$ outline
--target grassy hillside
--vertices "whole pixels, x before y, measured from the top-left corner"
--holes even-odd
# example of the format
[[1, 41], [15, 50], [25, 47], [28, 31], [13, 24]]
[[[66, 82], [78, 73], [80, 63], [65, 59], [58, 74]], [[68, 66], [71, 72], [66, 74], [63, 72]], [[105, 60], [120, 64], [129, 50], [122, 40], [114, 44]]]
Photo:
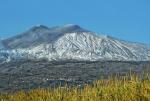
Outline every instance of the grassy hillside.
[[32, 90], [28, 92], [21, 91], [14, 94], [1, 94], [0, 97], [0, 101], [150, 101], [150, 75], [147, 74], [147, 75], [144, 74], [143, 76], [139, 77], [135, 75], [130, 76], [128, 75], [123, 77], [119, 77], [115, 76], [116, 77], [110, 77], [109, 79], [105, 80], [100, 80], [96, 81], [91, 85], [85, 85], [82, 89], [80, 86], [71, 88], [66, 86], [64, 87], [60, 87], [53, 89], [38, 89]]

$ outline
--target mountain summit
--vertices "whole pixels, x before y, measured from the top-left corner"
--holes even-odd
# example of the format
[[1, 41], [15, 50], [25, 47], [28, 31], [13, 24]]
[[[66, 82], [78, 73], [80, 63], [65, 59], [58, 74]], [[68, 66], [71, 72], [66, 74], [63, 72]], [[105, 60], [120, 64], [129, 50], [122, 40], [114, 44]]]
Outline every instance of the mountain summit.
[[77, 25], [69, 24], [68, 25], [52, 27], [53, 28], [49, 28], [43, 25], [40, 25], [34, 26], [27, 31], [25, 31], [25, 32], [13, 37], [9, 38], [5, 40], [3, 40], [3, 44], [9, 49], [12, 49], [25, 48], [37, 46], [43, 43], [50, 43], [54, 41], [60, 37], [67, 33], [71, 33], [84, 32], [88, 32], [88, 31], [84, 29]]
[[0, 56], [11, 59], [18, 59], [22, 58], [27, 59], [27, 58], [31, 59], [35, 59], [46, 58], [50, 60], [64, 60], [68, 59], [83, 60], [88, 60], [92, 61], [97, 60], [110, 60], [131, 61], [149, 61], [150, 59], [150, 46], [138, 43], [134, 43], [117, 39], [110, 36], [100, 35], [82, 28], [78, 25], [68, 24], [69, 25], [51, 27], [51, 28], [47, 27], [43, 25], [38, 25], [31, 28], [23, 33], [22, 33], [18, 35], [1, 41], [0, 44], [6, 48], [0, 49]]

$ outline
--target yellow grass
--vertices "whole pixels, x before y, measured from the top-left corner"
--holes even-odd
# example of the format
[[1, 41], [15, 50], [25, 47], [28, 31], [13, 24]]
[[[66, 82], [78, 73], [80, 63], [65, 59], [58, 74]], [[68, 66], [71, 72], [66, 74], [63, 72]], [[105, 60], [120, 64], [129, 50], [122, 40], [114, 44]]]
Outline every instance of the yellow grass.
[[128, 76], [124, 77], [114, 77], [107, 80], [99, 80], [94, 82], [93, 85], [85, 85], [83, 89], [80, 89], [76, 87], [70, 88], [66, 86], [67, 87], [59, 87], [55, 89], [40, 89], [32, 90], [28, 92], [21, 91], [15, 94], [1, 94], [0, 97], [0, 101], [150, 101], [150, 76], [146, 76], [145, 75], [144, 80], [138, 79], [140, 78], [134, 75], [129, 78]]

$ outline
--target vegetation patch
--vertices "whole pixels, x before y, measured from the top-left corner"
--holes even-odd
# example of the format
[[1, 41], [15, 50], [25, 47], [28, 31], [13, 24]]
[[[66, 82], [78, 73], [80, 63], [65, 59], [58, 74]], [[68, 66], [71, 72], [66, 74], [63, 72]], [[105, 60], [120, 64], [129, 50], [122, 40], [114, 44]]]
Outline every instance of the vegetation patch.
[[20, 91], [14, 94], [1, 94], [0, 97], [0, 101], [150, 101], [150, 75], [148, 74], [143, 74], [145, 75], [140, 77], [136, 75], [132, 75], [120, 76], [111, 77], [108, 79], [106, 79], [94, 81], [92, 85], [86, 85], [86, 83], [82, 89], [80, 86], [72, 87], [68, 87], [67, 85], [63, 87], [58, 87], [53, 89], [49, 88], [45, 89], [39, 88], [40, 89], [31, 90], [27, 92], [23, 91]]

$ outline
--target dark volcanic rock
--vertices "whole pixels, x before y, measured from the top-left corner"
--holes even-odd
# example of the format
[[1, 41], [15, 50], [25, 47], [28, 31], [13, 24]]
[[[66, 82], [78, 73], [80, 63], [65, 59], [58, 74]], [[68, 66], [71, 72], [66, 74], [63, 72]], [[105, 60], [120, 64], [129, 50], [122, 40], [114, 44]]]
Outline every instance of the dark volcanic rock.
[[26, 90], [32, 89], [40, 87], [56, 87], [60, 85], [63, 85], [67, 83], [70, 86], [77, 85], [81, 86], [86, 83], [92, 83], [92, 81], [97, 80], [102, 78], [105, 79], [109, 76], [119, 74], [120, 76], [125, 74], [131, 71], [135, 73], [141, 74], [144, 71], [149, 72], [150, 70], [150, 62], [129, 62], [109, 61], [99, 61], [95, 62], [83, 61], [54, 61], [50, 62], [45, 60], [21, 60], [19, 61], [14, 61], [7, 63], [0, 63], [0, 92], [11, 92], [21, 90], [21, 89]]

